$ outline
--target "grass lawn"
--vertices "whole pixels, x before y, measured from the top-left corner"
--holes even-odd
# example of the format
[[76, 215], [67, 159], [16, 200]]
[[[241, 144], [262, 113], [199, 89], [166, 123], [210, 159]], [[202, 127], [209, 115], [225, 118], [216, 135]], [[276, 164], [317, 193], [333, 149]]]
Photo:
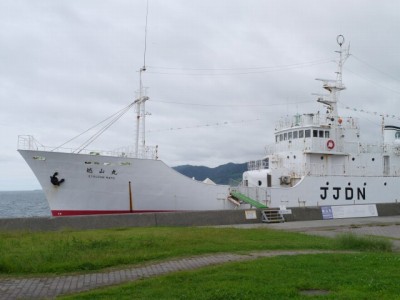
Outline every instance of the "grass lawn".
[[0, 232], [0, 277], [65, 274], [73, 272], [85, 272], [113, 267], [124, 267], [180, 257], [225, 252], [245, 252], [261, 250], [291, 250], [310, 249], [333, 250], [355, 250], [364, 252], [345, 254], [320, 254], [274, 257], [204, 268], [196, 271], [179, 272], [73, 296], [72, 299], [240, 299], [309, 299], [314, 296], [301, 295], [300, 291], [307, 290], [328, 293], [318, 297], [326, 299], [400, 299], [399, 271], [400, 265], [400, 256], [396, 253], [391, 253], [391, 241], [382, 239], [345, 235], [334, 239], [297, 233], [266, 229], [253, 229], [181, 227], [177, 228], [134, 228], [99, 230], [47, 232]]
[[101, 230], [46, 232], [0, 232], [0, 276], [13, 275], [48, 274], [98, 270], [110, 267], [118, 267], [165, 259], [209, 253], [287, 249], [340, 249], [334, 241], [326, 238], [295, 233], [264, 229], [207, 228], [190, 227], [168, 228], [136, 228]]
[[[63, 298], [68, 299], [210, 299], [215, 300], [224, 299], [392, 299], [400, 299], [400, 271], [400, 258], [399, 254], [381, 253], [362, 253], [360, 254], [323, 254], [288, 256], [283, 256], [259, 259], [254, 261], [229, 263], [224, 265], [204, 268], [200, 270], [174, 273], [170, 275], [141, 280], [136, 282]], [[300, 293], [305, 291], [324, 293], [324, 295], [316, 296], [304, 295]]]

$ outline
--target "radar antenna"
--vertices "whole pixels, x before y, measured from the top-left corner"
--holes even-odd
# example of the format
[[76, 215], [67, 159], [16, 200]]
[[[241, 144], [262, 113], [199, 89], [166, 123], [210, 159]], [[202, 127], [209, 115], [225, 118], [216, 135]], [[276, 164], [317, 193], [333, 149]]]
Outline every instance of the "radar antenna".
[[336, 75], [336, 80], [320, 79], [315, 79], [323, 82], [323, 88], [330, 93], [326, 95], [322, 95], [318, 97], [317, 101], [324, 104], [328, 106], [328, 115], [331, 117], [337, 117], [338, 115], [337, 104], [339, 97], [341, 91], [345, 89], [345, 87], [342, 81], [342, 74], [343, 66], [345, 62], [350, 55], [349, 51], [350, 49], [350, 45], [347, 46], [347, 48], [342, 48], [345, 42], [345, 39], [343, 35], [338, 35], [336, 40], [341, 50], [336, 51], [339, 55], [338, 68], [336, 72], [337, 76]]

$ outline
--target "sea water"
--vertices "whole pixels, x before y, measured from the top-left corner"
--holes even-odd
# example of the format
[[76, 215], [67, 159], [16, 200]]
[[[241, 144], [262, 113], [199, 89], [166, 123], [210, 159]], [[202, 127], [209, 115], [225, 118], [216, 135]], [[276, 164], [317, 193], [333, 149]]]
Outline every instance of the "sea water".
[[0, 191], [0, 218], [9, 218], [32, 217], [47, 217], [51, 216], [51, 213], [43, 191], [39, 190], [33, 191]]

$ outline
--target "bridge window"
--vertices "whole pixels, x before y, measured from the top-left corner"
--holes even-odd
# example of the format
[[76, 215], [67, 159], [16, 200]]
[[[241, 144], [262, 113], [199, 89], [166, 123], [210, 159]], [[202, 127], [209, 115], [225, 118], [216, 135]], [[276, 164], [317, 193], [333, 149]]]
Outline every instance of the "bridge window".
[[298, 137], [298, 131], [294, 131], [293, 134], [293, 139], [297, 139]]
[[318, 130], [313, 130], [313, 137], [318, 137]]
[[307, 138], [311, 137], [311, 130], [309, 129], [307, 130], [305, 130], [305, 138]]
[[325, 138], [329, 138], [330, 134], [329, 136], [329, 131], [325, 131]]
[[304, 132], [305, 131], [301, 130], [299, 132], [299, 138], [303, 138], [304, 136]]
[[319, 132], [319, 138], [323, 138], [324, 136], [324, 132], [325, 131], [321, 130]]
[[268, 169], [269, 167], [269, 158], [265, 158], [264, 160], [263, 158], [263, 167], [264, 169]]
[[288, 139], [291, 140], [292, 138], [292, 132], [289, 132], [288, 135]]
[[280, 134], [280, 141], [283, 141], [283, 134]]
[[400, 131], [396, 131], [395, 135], [395, 139], [400, 139]]
[[284, 133], [284, 140], [287, 140], [287, 133]]

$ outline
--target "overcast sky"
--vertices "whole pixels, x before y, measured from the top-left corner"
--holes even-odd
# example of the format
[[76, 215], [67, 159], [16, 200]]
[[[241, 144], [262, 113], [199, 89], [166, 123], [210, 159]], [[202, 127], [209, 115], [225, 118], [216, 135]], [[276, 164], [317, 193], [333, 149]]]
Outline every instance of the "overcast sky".
[[[350, 44], [351, 56], [346, 63], [343, 78], [348, 89], [341, 94], [339, 109], [340, 115], [360, 118], [362, 138], [377, 140], [381, 120], [373, 115], [347, 110], [345, 106], [375, 112], [400, 116], [400, 0], [327, 1], [249, 0], [245, 1], [223, 0], [149, 0], [146, 64], [147, 68], [143, 81], [148, 90], [146, 133], [147, 145], [159, 145], [159, 157], [170, 166], [186, 164], [214, 166], [230, 162], [241, 163], [264, 156], [264, 146], [273, 142], [274, 123], [283, 115], [323, 110], [311, 93], [322, 93], [321, 84], [315, 78], [335, 78], [336, 38], [341, 33]], [[139, 85], [138, 71], [143, 64], [146, 0], [73, 1], [67, 0], [0, 0], [0, 190], [25, 190], [41, 188], [35, 177], [16, 150], [18, 135], [32, 135], [45, 146], [58, 146], [133, 102]], [[135, 111], [131, 110], [88, 148], [110, 150], [134, 144], [135, 134]], [[82, 139], [65, 146], [72, 148], [80, 146]], [[399, 125], [398, 119], [386, 119], [389, 124]]]

